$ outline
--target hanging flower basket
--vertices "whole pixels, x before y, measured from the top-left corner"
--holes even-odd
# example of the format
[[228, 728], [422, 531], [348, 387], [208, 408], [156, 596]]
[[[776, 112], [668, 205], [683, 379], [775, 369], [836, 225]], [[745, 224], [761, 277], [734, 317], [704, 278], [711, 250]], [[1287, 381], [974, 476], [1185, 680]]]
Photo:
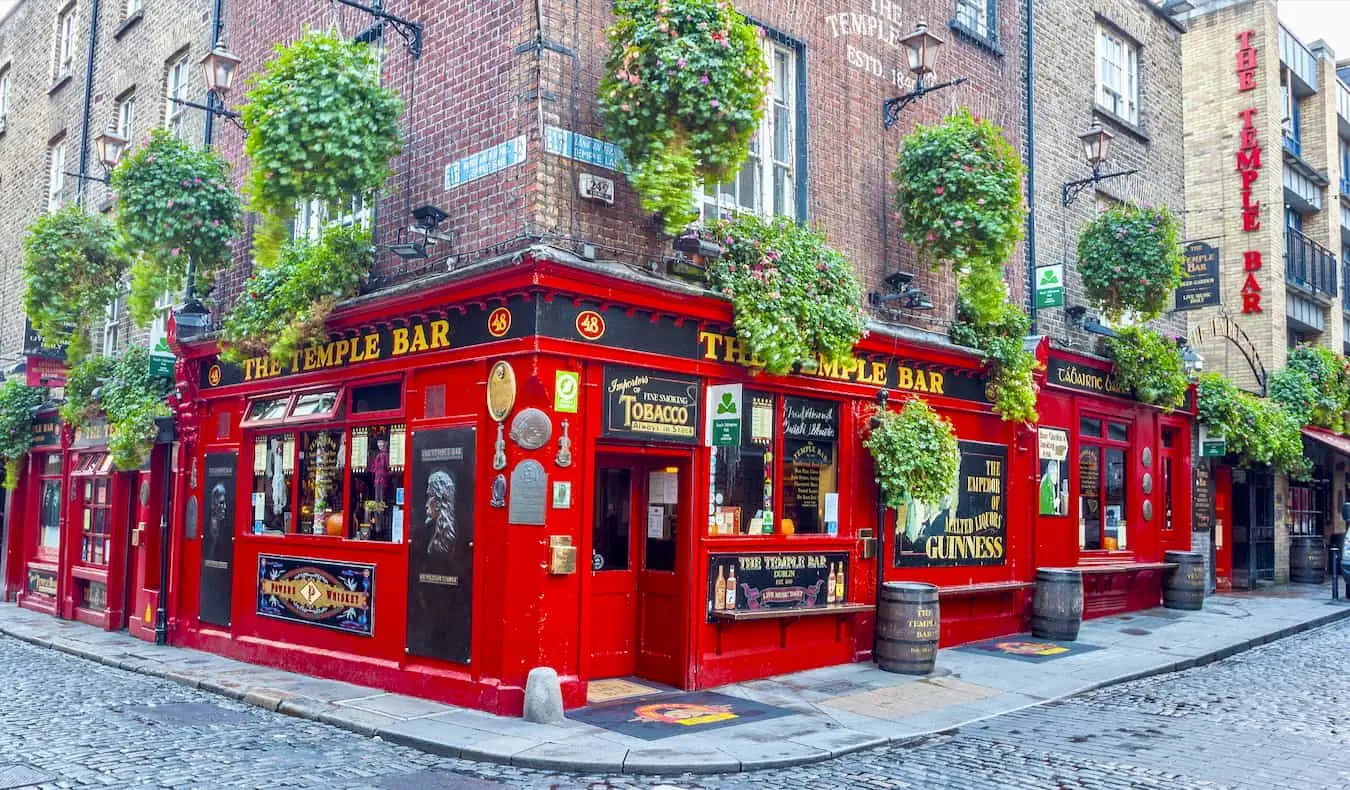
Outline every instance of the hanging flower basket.
[[934, 507], [955, 487], [958, 473], [959, 451], [953, 427], [949, 421], [939, 415], [918, 397], [909, 400], [899, 412], [881, 408], [874, 409], [872, 416], [878, 420], [878, 424], [871, 428], [863, 443], [874, 459], [877, 480], [886, 506], [898, 508], [914, 500]]
[[12, 491], [17, 487], [22, 461], [30, 450], [32, 414], [44, 400], [46, 390], [27, 386], [16, 379], [10, 379], [0, 385], [0, 456], [5, 464], [4, 488]]
[[1107, 337], [1104, 342], [1113, 361], [1116, 375], [1120, 384], [1133, 393], [1142, 402], [1166, 408], [1176, 409], [1182, 406], [1189, 383], [1181, 353], [1175, 341], [1151, 329], [1140, 327], [1128, 327], [1118, 330], [1116, 337]]
[[1128, 313], [1135, 313], [1141, 321], [1153, 320], [1168, 308], [1173, 292], [1181, 284], [1183, 256], [1179, 242], [1180, 224], [1166, 207], [1147, 208], [1129, 204], [1120, 204], [1107, 209], [1083, 229], [1077, 245], [1078, 267], [1087, 298], [1113, 322]]
[[615, 22], [608, 31], [609, 55], [599, 89], [599, 106], [609, 140], [619, 147], [631, 169], [630, 182], [641, 197], [643, 208], [661, 215], [666, 231], [675, 236], [696, 219], [695, 189], [730, 179], [747, 158], [750, 139], [762, 115], [768, 76], [757, 29], [723, 0], [619, 0], [614, 3]]

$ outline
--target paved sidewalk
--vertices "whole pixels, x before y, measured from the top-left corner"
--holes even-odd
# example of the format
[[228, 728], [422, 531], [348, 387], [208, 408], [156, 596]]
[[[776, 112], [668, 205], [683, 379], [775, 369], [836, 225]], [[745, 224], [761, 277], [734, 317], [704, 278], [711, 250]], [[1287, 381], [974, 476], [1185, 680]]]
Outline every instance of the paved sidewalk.
[[724, 723], [651, 741], [573, 720], [557, 726], [547, 726], [244, 663], [193, 650], [153, 646], [127, 636], [23, 610], [11, 604], [0, 605], [0, 633], [130, 671], [157, 676], [273, 710], [444, 755], [545, 769], [600, 773], [720, 773], [796, 765], [957, 728], [990, 717], [1140, 677], [1191, 668], [1350, 615], [1350, 602], [1331, 603], [1328, 587], [1290, 586], [1257, 593], [1208, 597], [1201, 612], [1155, 610], [1089, 621], [1083, 625], [1076, 649], [1051, 660], [1028, 660], [967, 648], [942, 649], [934, 676], [919, 678], [890, 674], [865, 664], [844, 665], [721, 687], [713, 691], [777, 710], [777, 718]]

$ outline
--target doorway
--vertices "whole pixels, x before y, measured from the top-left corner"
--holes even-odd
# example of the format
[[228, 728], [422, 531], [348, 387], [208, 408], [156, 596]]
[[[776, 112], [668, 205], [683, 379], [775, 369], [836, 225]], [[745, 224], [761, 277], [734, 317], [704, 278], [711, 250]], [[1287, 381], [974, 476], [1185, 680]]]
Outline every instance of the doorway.
[[1263, 582], [1274, 582], [1274, 479], [1268, 470], [1254, 470], [1234, 469], [1232, 479], [1232, 582], [1234, 588], [1253, 589]]
[[682, 547], [689, 535], [690, 498], [689, 461], [687, 456], [653, 459], [647, 456], [600, 456], [597, 460], [593, 497], [590, 642], [591, 678], [637, 676], [675, 686], [683, 686], [683, 580], [689, 561]]

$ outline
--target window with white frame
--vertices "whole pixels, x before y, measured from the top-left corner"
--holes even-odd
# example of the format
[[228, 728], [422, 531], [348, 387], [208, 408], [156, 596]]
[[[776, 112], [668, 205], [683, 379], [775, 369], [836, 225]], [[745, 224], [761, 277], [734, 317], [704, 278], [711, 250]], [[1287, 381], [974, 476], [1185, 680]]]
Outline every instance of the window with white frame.
[[111, 356], [119, 350], [120, 345], [119, 340], [122, 322], [127, 306], [127, 293], [121, 293], [106, 308], [103, 334], [102, 351], [103, 356]]
[[48, 177], [47, 208], [48, 212], [58, 211], [62, 207], [65, 182], [65, 141], [63, 139], [49, 145], [48, 157], [49, 171]]
[[142, 10], [142, 0], [126, 0], [124, 18], [129, 17]]
[[149, 331], [149, 346], [152, 353], [157, 349], [161, 340], [167, 341], [167, 322], [175, 300], [175, 294], [171, 291], [166, 290], [156, 298], [153, 317]]
[[187, 107], [179, 102], [186, 98], [187, 82], [190, 74], [187, 52], [172, 57], [166, 66], [165, 98], [166, 96], [165, 126], [176, 136], [181, 138]]
[[956, 21], [960, 29], [981, 38], [991, 41], [995, 38], [992, 32], [991, 21], [994, 17], [994, 7], [996, 0], [956, 0]]
[[11, 82], [11, 68], [7, 65], [2, 69], [0, 69], [0, 132], [4, 131], [7, 124], [7, 119], [10, 106]]
[[749, 156], [737, 175], [730, 181], [705, 187], [701, 196], [701, 212], [704, 220], [713, 220], [724, 214], [742, 212], [771, 216], [798, 217], [798, 207], [804, 196], [800, 195], [797, 167], [798, 134], [805, 134], [800, 127], [798, 86], [799, 82], [799, 53], [790, 45], [771, 39], [765, 39], [764, 50], [770, 72], [769, 103], [759, 127], [751, 139]]
[[311, 241], [318, 241], [326, 228], [333, 225], [369, 227], [371, 219], [371, 208], [374, 204], [373, 195], [354, 196], [338, 213], [322, 201], [316, 200], [302, 202], [297, 205], [297, 212], [292, 229], [292, 238], [296, 240], [307, 239]]
[[1101, 108], [1126, 121], [1137, 125], [1139, 118], [1139, 48], [1137, 44], [1104, 25], [1099, 25], [1097, 40], [1097, 81], [1096, 102]]
[[134, 93], [129, 91], [117, 99], [117, 112], [116, 129], [119, 135], [129, 141], [133, 139], [136, 103]]
[[54, 78], [59, 79], [73, 73], [73, 59], [75, 48], [75, 30], [76, 8], [75, 3], [70, 3], [58, 12], [56, 33], [57, 34], [54, 52]]

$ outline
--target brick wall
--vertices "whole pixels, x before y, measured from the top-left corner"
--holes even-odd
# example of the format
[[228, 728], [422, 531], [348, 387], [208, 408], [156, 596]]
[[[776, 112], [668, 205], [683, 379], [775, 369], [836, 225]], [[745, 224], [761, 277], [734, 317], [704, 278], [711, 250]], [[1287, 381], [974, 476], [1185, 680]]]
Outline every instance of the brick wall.
[[[1181, 30], [1145, 0], [1094, 0], [1090, 2], [1037, 3], [1035, 7], [1036, 55], [1035, 69], [1036, 177], [1036, 265], [1065, 265], [1065, 306], [1039, 310], [1037, 331], [1052, 337], [1057, 345], [1094, 352], [1099, 336], [1087, 334], [1067, 320], [1066, 307], [1088, 305], [1076, 267], [1078, 238], [1083, 227], [1114, 201], [1167, 206], [1184, 218], [1185, 195], [1182, 159]], [[1139, 45], [1139, 123], [1132, 123], [1105, 110], [1096, 100], [1096, 44], [1098, 25], [1106, 25]], [[1078, 135], [1087, 131], [1094, 119], [1115, 136], [1102, 173], [1138, 169], [1133, 175], [1103, 181], [1081, 193], [1069, 207], [1062, 206], [1061, 184], [1091, 176]], [[1170, 312], [1151, 325], [1171, 335], [1185, 334], [1185, 315]]]
[[[69, 4], [63, 0], [23, 0], [0, 23], [0, 69], [9, 68], [12, 96], [4, 133], [0, 137], [0, 364], [7, 368], [17, 359], [22, 346], [23, 320], [22, 240], [26, 227], [46, 208], [48, 145], [56, 136], [64, 134], [66, 171], [78, 172], [88, 47], [94, 0], [77, 0], [73, 63], [68, 81], [58, 82], [53, 76], [57, 13]], [[99, 7], [88, 140], [87, 175], [102, 176], [92, 141], [116, 120], [119, 101], [135, 97], [131, 140], [138, 144], [152, 128], [166, 122], [165, 64], [174, 53], [187, 56], [190, 66], [187, 99], [202, 102], [204, 95], [198, 62], [208, 49], [211, 0], [145, 0], [139, 15], [128, 16], [126, 0], [102, 0]], [[81, 198], [90, 211], [108, 211], [111, 207], [106, 185], [86, 180]], [[182, 134], [196, 143], [202, 139], [202, 119], [199, 111], [187, 110]], [[147, 332], [124, 320], [119, 330], [119, 342], [145, 342]], [[80, 180], [66, 176], [63, 196], [67, 204], [76, 200]], [[94, 327], [96, 349], [102, 329]]]

